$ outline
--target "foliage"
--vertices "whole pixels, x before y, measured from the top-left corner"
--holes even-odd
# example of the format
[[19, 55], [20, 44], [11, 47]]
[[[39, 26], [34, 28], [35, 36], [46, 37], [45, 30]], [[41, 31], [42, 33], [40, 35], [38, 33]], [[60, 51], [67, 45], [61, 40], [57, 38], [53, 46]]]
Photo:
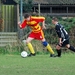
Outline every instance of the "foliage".
[[[28, 48], [26, 44], [22, 42], [19, 42], [17, 46], [12, 45], [8, 45], [4, 47], [0, 47], [0, 54], [14, 54], [18, 55], [19, 54], [23, 51], [25, 50], [26, 51], [29, 53], [30, 53]], [[43, 54], [50, 53], [46, 50], [48, 49], [45, 49], [45, 47], [43, 47], [42, 43], [39, 41], [33, 40], [32, 43], [33, 46], [36, 53], [38, 54], [42, 54], [45, 53]]]
[[[22, 0], [23, 1], [23, 12], [26, 13], [26, 12], [29, 13], [32, 11], [33, 4], [32, 3], [33, 0]], [[20, 2], [21, 0], [13, 0], [16, 1], [20, 6]]]
[[[47, 24], [46, 27], [48, 28], [44, 32], [45, 33], [45, 36], [47, 40], [50, 44], [56, 44], [58, 42], [58, 38], [56, 32], [55, 32], [55, 26], [51, 22], [52, 17], [46, 16], [46, 22]], [[72, 38], [75, 37], [75, 35], [73, 34], [74, 32], [72, 30], [75, 30], [73, 28], [75, 27], [75, 18], [65, 18], [64, 20], [62, 17], [57, 17], [59, 21], [59, 23], [61, 23], [64, 26], [68, 33], [69, 33], [70, 36], [72, 37], [71, 39], [71, 42], [74, 45], [74, 40], [75, 38]], [[72, 33], [72, 36], [71, 36]], [[73, 33], [72, 32], [73, 32]], [[73, 37], [72, 36], [73, 36]]]
[[51, 17], [45, 16], [45, 21], [46, 19], [45, 23], [47, 24], [51, 24]]
[[26, 14], [26, 12], [31, 12], [32, 11], [33, 3], [32, 5], [32, 0], [27, 0], [27, 3], [26, 1], [26, 0], [25, 0], [23, 4], [23, 10]]

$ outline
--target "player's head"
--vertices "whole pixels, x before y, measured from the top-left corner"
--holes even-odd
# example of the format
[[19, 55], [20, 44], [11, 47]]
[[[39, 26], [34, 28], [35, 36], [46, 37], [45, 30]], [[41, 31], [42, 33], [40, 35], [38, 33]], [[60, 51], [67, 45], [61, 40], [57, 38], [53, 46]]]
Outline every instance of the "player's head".
[[24, 17], [28, 22], [30, 19], [30, 15], [29, 14], [25, 14]]
[[55, 17], [52, 18], [52, 23], [55, 24], [58, 22], [58, 19]]

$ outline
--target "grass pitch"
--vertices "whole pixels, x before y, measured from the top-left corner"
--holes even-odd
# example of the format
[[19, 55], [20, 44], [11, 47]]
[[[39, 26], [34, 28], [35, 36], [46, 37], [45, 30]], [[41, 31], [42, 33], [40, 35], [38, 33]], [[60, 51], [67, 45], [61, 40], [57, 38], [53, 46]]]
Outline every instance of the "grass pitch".
[[68, 53], [64, 54], [63, 54], [61, 58], [50, 58], [48, 53], [46, 56], [46, 54], [44, 55], [45, 54], [39, 55], [34, 56], [36, 57], [31, 57], [23, 58], [19, 55], [0, 55], [0, 75], [75, 75], [75, 54], [70, 54], [72, 53], [66, 54]]

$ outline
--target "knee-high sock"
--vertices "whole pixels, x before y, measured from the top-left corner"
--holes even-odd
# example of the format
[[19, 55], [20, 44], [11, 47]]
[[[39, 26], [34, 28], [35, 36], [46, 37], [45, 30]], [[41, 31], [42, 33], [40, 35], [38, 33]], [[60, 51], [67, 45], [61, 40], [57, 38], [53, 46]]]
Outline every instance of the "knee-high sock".
[[28, 43], [27, 45], [31, 53], [34, 54], [35, 52], [33, 47], [31, 43]]
[[60, 57], [61, 55], [61, 48], [60, 50], [56, 50], [58, 55], [56, 56]]
[[49, 44], [48, 43], [46, 47], [51, 54], [54, 54], [54, 52]]
[[71, 45], [69, 49], [74, 52], [75, 52], [75, 48], [72, 46]]

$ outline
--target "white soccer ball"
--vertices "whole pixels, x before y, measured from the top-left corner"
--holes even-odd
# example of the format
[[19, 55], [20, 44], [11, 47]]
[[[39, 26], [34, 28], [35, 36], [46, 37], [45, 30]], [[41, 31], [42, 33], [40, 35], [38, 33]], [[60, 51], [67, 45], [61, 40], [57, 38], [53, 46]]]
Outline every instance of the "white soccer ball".
[[26, 51], [22, 51], [21, 54], [21, 55], [23, 58], [27, 57], [28, 53]]

